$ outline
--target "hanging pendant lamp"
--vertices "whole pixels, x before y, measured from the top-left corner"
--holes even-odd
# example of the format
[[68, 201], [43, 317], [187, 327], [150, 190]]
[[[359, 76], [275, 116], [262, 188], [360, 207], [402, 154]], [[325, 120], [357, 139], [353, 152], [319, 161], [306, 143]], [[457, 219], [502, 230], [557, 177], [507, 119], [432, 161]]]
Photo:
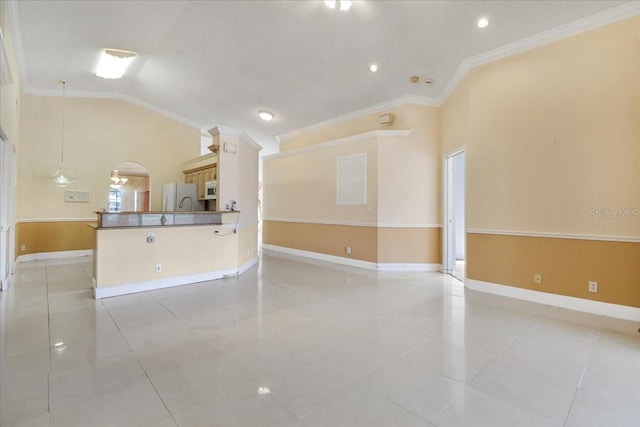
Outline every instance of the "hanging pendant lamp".
[[64, 168], [64, 142], [65, 108], [65, 98], [66, 80], [60, 80], [62, 87], [62, 121], [61, 144], [61, 161], [60, 168], [49, 178], [53, 183], [60, 187], [65, 187], [78, 181], [78, 179], [69, 171]]

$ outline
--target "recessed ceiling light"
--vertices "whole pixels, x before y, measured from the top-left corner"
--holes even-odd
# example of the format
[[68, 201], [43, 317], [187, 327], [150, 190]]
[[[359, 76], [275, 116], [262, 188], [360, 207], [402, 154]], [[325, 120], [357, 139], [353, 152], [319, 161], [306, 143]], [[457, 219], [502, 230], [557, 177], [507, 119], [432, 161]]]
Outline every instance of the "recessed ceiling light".
[[480, 18], [477, 23], [477, 26], [480, 28], [484, 28], [488, 26], [489, 24], [489, 22], [487, 18]]
[[102, 51], [96, 72], [96, 76], [108, 79], [114, 79], [121, 78], [137, 53], [133, 52], [113, 49], [106, 49]]
[[264, 110], [259, 110], [258, 113], [259, 117], [264, 121], [271, 121], [275, 116], [274, 114], [268, 111]]
[[259, 395], [263, 395], [270, 394], [270, 388], [266, 386], [260, 386], [257, 391], [257, 392]]
[[377, 64], [371, 64], [369, 67], [369, 71], [373, 73], [374, 73], [378, 71], [378, 67]]

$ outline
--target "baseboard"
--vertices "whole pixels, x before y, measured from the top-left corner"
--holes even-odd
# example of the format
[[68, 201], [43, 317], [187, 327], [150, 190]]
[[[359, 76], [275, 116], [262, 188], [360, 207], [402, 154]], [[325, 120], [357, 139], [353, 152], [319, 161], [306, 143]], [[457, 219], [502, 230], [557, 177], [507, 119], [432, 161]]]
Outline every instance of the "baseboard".
[[16, 262], [17, 263], [39, 260], [55, 259], [70, 258], [91, 256], [93, 254], [93, 250], [74, 250], [72, 251], [66, 251], [46, 252], [21, 255], [17, 257]]
[[149, 291], [184, 285], [192, 284], [207, 281], [221, 279], [226, 276], [238, 274], [239, 269], [234, 268], [218, 271], [195, 274], [166, 278], [154, 280], [138, 282], [120, 285], [106, 286], [98, 286], [94, 279], [93, 283], [94, 289], [94, 295], [96, 299], [106, 298], [111, 297], [129, 294]]
[[259, 260], [257, 257], [250, 260], [241, 266], [240, 266], [238, 270], [238, 274], [242, 274], [257, 264], [258, 264]]
[[441, 268], [441, 264], [417, 263], [377, 263], [366, 261], [358, 260], [320, 253], [266, 244], [262, 244], [262, 249], [272, 252], [301, 257], [360, 268], [371, 270], [394, 272], [407, 271], [437, 271]]
[[441, 264], [433, 263], [377, 263], [377, 271], [394, 272], [439, 272], [443, 266]]
[[565, 308], [572, 310], [586, 312], [594, 314], [640, 322], [640, 308], [626, 306], [603, 302], [588, 300], [579, 298], [542, 292], [486, 282], [467, 278], [465, 282], [465, 287], [474, 290], [528, 301]]
[[262, 244], [262, 249], [265, 250], [283, 254], [302, 257], [344, 265], [361, 268], [372, 270], [378, 269], [376, 263], [365, 261], [352, 259], [314, 252], [267, 244]]

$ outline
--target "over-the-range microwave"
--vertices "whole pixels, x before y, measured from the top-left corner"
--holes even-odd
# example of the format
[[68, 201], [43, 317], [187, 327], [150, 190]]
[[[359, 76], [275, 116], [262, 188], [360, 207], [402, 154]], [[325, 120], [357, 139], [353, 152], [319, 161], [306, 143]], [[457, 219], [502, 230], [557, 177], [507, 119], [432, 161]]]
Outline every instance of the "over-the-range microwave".
[[205, 200], [213, 200], [217, 199], [217, 181], [206, 181], [205, 184]]

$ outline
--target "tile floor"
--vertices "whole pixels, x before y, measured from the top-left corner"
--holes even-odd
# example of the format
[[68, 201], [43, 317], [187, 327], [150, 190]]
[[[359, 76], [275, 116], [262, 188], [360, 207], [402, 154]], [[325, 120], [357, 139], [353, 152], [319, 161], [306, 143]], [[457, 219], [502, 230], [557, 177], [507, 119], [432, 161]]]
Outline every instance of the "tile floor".
[[640, 426], [640, 325], [466, 290], [452, 277], [434, 273], [379, 273], [269, 255], [264, 256], [261, 264], [240, 277], [95, 301], [90, 295], [90, 258], [21, 263], [13, 288], [1, 295], [0, 419], [2, 426], [475, 426]]

